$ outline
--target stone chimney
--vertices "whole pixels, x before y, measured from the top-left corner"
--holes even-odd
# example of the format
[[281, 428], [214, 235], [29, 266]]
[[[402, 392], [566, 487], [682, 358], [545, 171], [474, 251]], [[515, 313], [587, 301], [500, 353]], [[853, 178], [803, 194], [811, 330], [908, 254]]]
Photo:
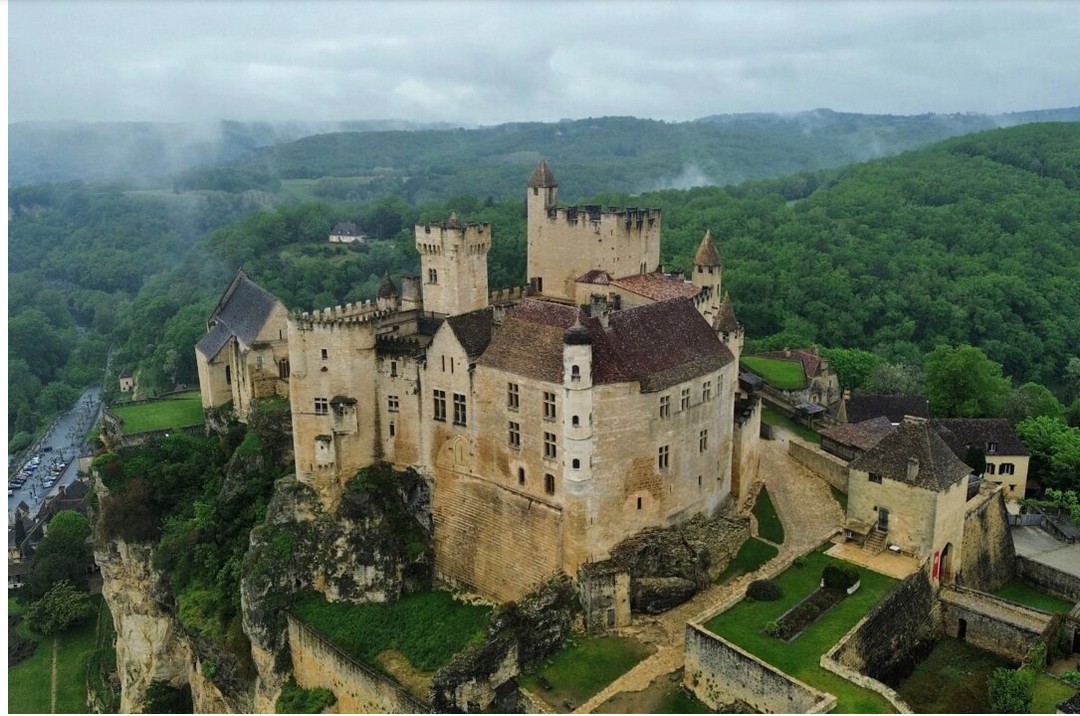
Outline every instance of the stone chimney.
[[906, 474], [906, 480], [913, 483], [918, 476], [920, 464], [918, 458], [912, 457], [908, 459]]
[[590, 294], [589, 315], [594, 318], [597, 318], [604, 328], [608, 328], [609, 308], [607, 300], [602, 294]]

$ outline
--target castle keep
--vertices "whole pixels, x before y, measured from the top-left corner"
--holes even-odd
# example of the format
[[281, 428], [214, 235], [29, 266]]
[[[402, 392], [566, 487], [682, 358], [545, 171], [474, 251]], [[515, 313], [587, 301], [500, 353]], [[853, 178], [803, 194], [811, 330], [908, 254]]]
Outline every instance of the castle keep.
[[[419, 471], [432, 485], [436, 576], [497, 601], [517, 599], [557, 570], [576, 576], [581, 565], [607, 559], [613, 546], [644, 528], [677, 524], [699, 514], [712, 515], [732, 497], [732, 461], [740, 440], [734, 418], [743, 332], [721, 287], [722, 266], [711, 234], [706, 234], [697, 253], [691, 282], [662, 273], [659, 266], [660, 210], [557, 207], [557, 182], [543, 161], [527, 183], [528, 287], [498, 292], [487, 290], [487, 255], [491, 245], [491, 225], [449, 220], [414, 228], [421, 276], [403, 278], [400, 290], [385, 276], [376, 301], [287, 315], [284, 328], [287, 358], [272, 352], [277, 365], [261, 364], [289, 388], [297, 478], [313, 488], [326, 508], [335, 507], [349, 478], [376, 460]], [[226, 364], [206, 359], [224, 353], [200, 342], [200, 375], [205, 405], [218, 405], [228, 400]]]

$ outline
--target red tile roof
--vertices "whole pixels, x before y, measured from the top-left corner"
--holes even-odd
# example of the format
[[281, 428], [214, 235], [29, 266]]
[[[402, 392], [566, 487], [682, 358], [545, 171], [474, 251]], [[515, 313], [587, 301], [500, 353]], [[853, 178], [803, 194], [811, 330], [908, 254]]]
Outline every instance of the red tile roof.
[[700, 290], [691, 283], [659, 273], [648, 273], [646, 274], [636, 274], [612, 280], [611, 284], [630, 292], [643, 296], [654, 301], [662, 301], [675, 298], [694, 298]]

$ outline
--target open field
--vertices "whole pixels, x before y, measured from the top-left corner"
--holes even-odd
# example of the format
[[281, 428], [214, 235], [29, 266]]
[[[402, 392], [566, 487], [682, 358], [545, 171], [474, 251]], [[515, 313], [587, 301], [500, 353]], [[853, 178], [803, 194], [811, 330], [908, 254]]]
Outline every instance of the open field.
[[200, 395], [197, 391], [190, 391], [162, 399], [135, 405], [115, 406], [112, 410], [122, 422], [125, 434], [135, 434], [160, 430], [193, 426], [203, 423], [204, 418]]
[[705, 624], [706, 628], [809, 685], [837, 696], [838, 700], [835, 711], [839, 713], [887, 713], [893, 710], [891, 704], [878, 694], [855, 685], [819, 667], [819, 658], [841, 639], [845, 633], [892, 589], [897, 580], [860, 568], [861, 588], [827, 612], [792, 641], [786, 642], [767, 635], [764, 630], [767, 623], [775, 620], [818, 587], [824, 565], [838, 561], [826, 556], [819, 550], [807, 556], [803, 565], [791, 567], [775, 579], [783, 592], [782, 598], [773, 602], [743, 600], [725, 612], [714, 617]]

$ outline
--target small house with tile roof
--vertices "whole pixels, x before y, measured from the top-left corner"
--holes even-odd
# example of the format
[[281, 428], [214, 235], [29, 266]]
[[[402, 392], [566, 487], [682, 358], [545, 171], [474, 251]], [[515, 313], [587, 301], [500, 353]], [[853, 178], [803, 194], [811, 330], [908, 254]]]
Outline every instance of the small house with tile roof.
[[923, 396], [900, 395], [866, 394], [854, 394], [845, 399], [845, 410], [848, 423], [857, 423], [884, 416], [894, 425], [898, 425], [906, 415], [922, 418], [929, 418], [928, 400]]
[[832, 426], [820, 431], [822, 439], [821, 446], [824, 451], [848, 461], [853, 460], [873, 447], [886, 435], [893, 431], [896, 427], [884, 415], [879, 417], [855, 423], [849, 423]]
[[289, 363], [286, 330], [287, 311], [281, 301], [249, 279], [241, 268], [237, 273], [207, 320], [207, 333], [195, 346], [201, 396], [204, 409], [216, 408], [231, 402], [234, 414], [242, 421], [246, 421], [253, 399], [276, 395], [288, 396]]
[[131, 392], [134, 388], [134, 378], [130, 372], [126, 370], [119, 375], [119, 388], [121, 392]]
[[1026, 496], [1030, 454], [1015, 432], [1007, 419], [932, 419], [930, 423], [960, 459], [965, 461], [973, 457], [973, 451], [980, 453], [985, 457], [985, 469], [981, 474], [984, 480], [1003, 486], [1004, 496], [1009, 500], [1020, 500]]
[[362, 243], [366, 240], [366, 236], [358, 227], [354, 222], [338, 222], [331, 231], [328, 239], [330, 243]]
[[960, 460], [932, 426], [924, 419], [908, 418], [874, 446], [850, 463], [849, 471], [846, 533], [862, 542], [869, 551], [880, 551], [887, 548], [913, 555], [920, 560], [933, 557], [935, 561], [934, 577], [946, 582], [952, 581], [962, 542], [970, 468]]

